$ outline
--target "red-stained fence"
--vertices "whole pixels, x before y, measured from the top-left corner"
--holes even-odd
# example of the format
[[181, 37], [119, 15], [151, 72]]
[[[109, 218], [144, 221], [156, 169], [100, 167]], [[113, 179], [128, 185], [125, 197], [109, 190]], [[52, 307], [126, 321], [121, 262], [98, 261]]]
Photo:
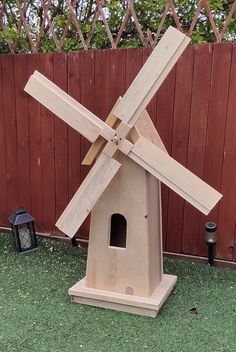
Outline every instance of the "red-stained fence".
[[[19, 205], [26, 207], [36, 219], [36, 226], [39, 231], [53, 232], [55, 222], [90, 169], [80, 164], [90, 144], [77, 133], [26, 94], [23, 89], [31, 73], [37, 69], [100, 117], [105, 119], [119, 95], [123, 94], [148, 56], [151, 49], [139, 48], [81, 52], [45, 54], [8, 55], [0, 56], [0, 226], [8, 226], [8, 215]], [[171, 252], [201, 255], [206, 255], [206, 246], [204, 242], [204, 225], [208, 219], [218, 222], [219, 230], [217, 246], [217, 258], [236, 261], [236, 240], [235, 233], [236, 209], [236, 47], [234, 43], [189, 46], [149, 105], [148, 110], [170, 154], [180, 162], [225, 195], [219, 204], [207, 218], [185, 202], [178, 196], [163, 186], [163, 223], [164, 249]], [[87, 220], [80, 230], [80, 236], [87, 236], [89, 224]]]

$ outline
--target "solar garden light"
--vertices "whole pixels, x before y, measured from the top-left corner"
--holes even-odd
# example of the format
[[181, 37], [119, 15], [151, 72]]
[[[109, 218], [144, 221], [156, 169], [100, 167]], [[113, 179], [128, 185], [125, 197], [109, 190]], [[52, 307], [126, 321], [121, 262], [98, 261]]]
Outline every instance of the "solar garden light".
[[76, 243], [76, 237], [75, 236], [71, 238], [71, 243], [74, 248], [77, 244]]
[[208, 263], [211, 267], [213, 265], [214, 259], [215, 246], [217, 239], [217, 224], [213, 222], [207, 222], [205, 225], [205, 237], [206, 243], [208, 246]]
[[34, 251], [38, 249], [34, 225], [34, 220], [35, 220], [31, 215], [26, 212], [26, 209], [19, 207], [14, 212], [8, 219], [11, 224], [13, 239], [16, 251], [19, 253], [28, 253], [32, 251]]

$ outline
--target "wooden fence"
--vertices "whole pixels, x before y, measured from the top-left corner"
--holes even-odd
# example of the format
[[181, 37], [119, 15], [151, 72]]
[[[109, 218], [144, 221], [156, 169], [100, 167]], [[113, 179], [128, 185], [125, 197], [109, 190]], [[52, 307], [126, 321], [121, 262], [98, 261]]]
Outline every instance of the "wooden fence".
[[[236, 0], [219, 4], [212, 4], [210, 0], [191, 1], [187, 4], [181, 6], [178, 1], [167, 0], [156, 2], [151, 11], [147, 9], [144, 22], [143, 17], [144, 13], [138, 9], [140, 1], [130, 0], [120, 1], [118, 14], [113, 7], [109, 6], [109, 1], [103, 0], [90, 1], [90, 10], [88, 11], [88, 2], [76, 0], [47, 1], [43, 0], [35, 2], [28, 0], [11, 0], [13, 1], [1, 0], [0, 5], [0, 31], [3, 46], [11, 53], [18, 53], [26, 50], [35, 52], [48, 50], [48, 45], [42, 49], [41, 45], [46, 36], [51, 51], [53, 47], [56, 52], [66, 51], [66, 41], [71, 38], [76, 39], [74, 45], [85, 50], [92, 48], [101, 48], [95, 39], [98, 31], [96, 24], [100, 23], [99, 36], [103, 37], [107, 46], [114, 49], [120, 46], [133, 44], [126, 40], [125, 33], [128, 27], [129, 36], [132, 32], [132, 38], [144, 47], [155, 47], [167, 22], [173, 25], [191, 37], [197, 27], [203, 23], [208, 24], [208, 33], [212, 32], [212, 41], [220, 42], [227, 40], [235, 40], [235, 25], [230, 26], [235, 20]], [[183, 20], [182, 6], [188, 7], [188, 20]], [[24, 41], [23, 49], [19, 43], [23, 35]], [[155, 25], [152, 23], [153, 17]], [[114, 17], [116, 20], [114, 25]]]
[[[31, 73], [37, 69], [100, 117], [105, 119], [118, 96], [123, 94], [150, 53], [148, 48], [87, 51], [70, 53], [7, 55], [0, 56], [0, 226], [7, 226], [9, 214], [19, 205], [26, 207], [36, 219], [37, 230], [54, 232], [54, 223], [88, 172], [88, 167], [79, 165], [89, 146], [87, 141], [26, 94], [23, 89]], [[235, 231], [236, 211], [236, 98], [236, 43], [223, 43], [192, 46], [188, 48], [149, 105], [148, 110], [170, 154], [180, 162], [205, 180], [225, 196], [208, 217], [203, 216], [170, 190], [163, 186], [163, 203], [164, 249], [171, 252], [201, 255], [206, 255], [206, 246], [204, 242], [204, 225], [207, 220], [217, 221], [219, 228], [216, 257], [236, 261]], [[88, 221], [81, 227], [80, 236], [88, 236]]]

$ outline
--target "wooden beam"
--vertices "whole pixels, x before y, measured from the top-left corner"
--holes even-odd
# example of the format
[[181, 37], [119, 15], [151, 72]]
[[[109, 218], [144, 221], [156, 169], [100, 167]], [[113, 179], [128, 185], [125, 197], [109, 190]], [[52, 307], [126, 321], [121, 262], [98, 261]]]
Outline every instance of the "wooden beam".
[[102, 154], [97, 161], [79, 188], [58, 220], [56, 226], [63, 232], [67, 235], [72, 238], [88, 215], [95, 204], [110, 182], [119, 169], [121, 164], [114, 159]]
[[32, 96], [51, 111], [59, 117], [65, 122], [80, 133], [91, 142], [94, 142], [100, 134], [104, 126], [104, 122], [71, 97], [50, 81], [48, 79], [37, 72], [31, 76], [24, 90]]
[[169, 27], [156, 47], [138, 74], [125, 94], [122, 100], [114, 110], [114, 114], [129, 125], [133, 126], [150, 101], [173, 67], [191, 40], [182, 33], [171, 27]]
[[[136, 143], [140, 136], [144, 136], [145, 137], [156, 145], [161, 149], [167, 152], [165, 147], [147, 111], [148, 110], [144, 110], [140, 117], [129, 133], [132, 143]], [[82, 163], [84, 165], [91, 165], [95, 160], [105, 145], [106, 141], [103, 137], [99, 136], [95, 143], [91, 146]], [[117, 122], [120, 121], [111, 113], [105, 122], [110, 127], [114, 128]], [[120, 102], [122, 98], [119, 98], [115, 105], [116, 106], [118, 102]], [[122, 150], [123, 152], [122, 147], [117, 148]]]
[[[95, 142], [90, 148], [87, 153], [82, 162], [82, 165], [91, 165], [95, 160], [98, 155], [101, 151], [104, 146], [105, 146], [106, 142], [106, 141], [103, 137], [99, 136]], [[105, 123], [109, 126], [113, 128], [114, 128], [117, 123], [120, 120], [115, 116], [113, 114], [113, 110], [122, 99], [123, 98], [119, 97], [116, 102], [114, 106], [106, 120]]]
[[163, 151], [145, 138], [141, 136], [128, 155], [131, 159], [135, 161], [182, 197], [200, 211], [207, 215], [220, 199], [221, 199], [222, 195], [172, 158], [164, 151]]

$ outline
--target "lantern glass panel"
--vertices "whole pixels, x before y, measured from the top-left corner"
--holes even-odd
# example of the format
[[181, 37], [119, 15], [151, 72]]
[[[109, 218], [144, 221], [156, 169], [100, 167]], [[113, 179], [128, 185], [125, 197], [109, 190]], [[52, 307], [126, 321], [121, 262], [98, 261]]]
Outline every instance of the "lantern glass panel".
[[21, 248], [22, 250], [26, 250], [31, 248], [32, 246], [32, 241], [29, 226], [28, 228], [28, 224], [20, 224], [22, 225], [18, 225], [18, 230], [20, 242]]

